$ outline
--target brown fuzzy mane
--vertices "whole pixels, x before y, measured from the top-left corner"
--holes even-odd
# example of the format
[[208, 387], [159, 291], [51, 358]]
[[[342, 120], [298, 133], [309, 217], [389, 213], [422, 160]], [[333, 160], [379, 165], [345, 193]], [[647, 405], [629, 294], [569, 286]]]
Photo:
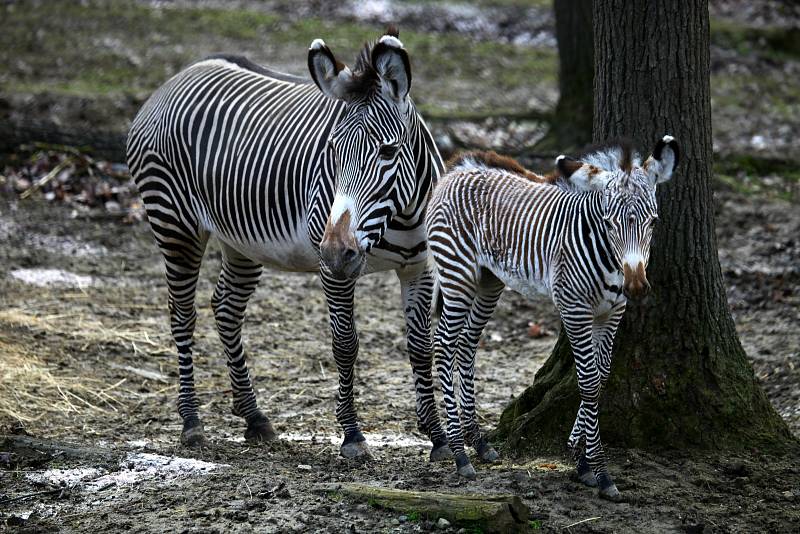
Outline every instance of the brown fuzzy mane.
[[528, 179], [534, 182], [552, 184], [559, 178], [557, 175], [551, 175], [543, 176], [535, 173], [525, 168], [517, 161], [511, 157], [500, 155], [493, 151], [469, 151], [458, 153], [449, 160], [447, 164], [448, 168], [453, 168], [464, 164], [468, 161], [479, 163], [491, 168], [495, 168], [502, 169]]

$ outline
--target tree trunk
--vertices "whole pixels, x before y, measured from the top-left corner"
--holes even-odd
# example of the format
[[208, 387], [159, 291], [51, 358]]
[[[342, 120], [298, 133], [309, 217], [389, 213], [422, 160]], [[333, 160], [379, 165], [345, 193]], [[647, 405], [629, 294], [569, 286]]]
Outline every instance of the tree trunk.
[[[706, 0], [650, 0], [632, 3], [624, 0], [595, 0], [594, 29], [596, 51], [594, 137], [596, 141], [624, 135], [635, 140], [646, 158], [655, 142], [665, 134], [674, 135], [682, 148], [681, 162], [671, 181], [658, 188], [660, 223], [655, 232], [647, 274], [654, 291], [642, 302], [630, 302], [616, 338], [612, 373], [601, 403], [600, 429], [604, 444], [645, 448], [754, 448], [777, 450], [796, 442], [761, 390], [737, 337], [728, 305], [716, 247], [711, 184], [712, 158], [709, 82], [709, 24]], [[536, 376], [533, 385], [504, 411], [498, 431], [516, 451], [563, 450], [580, 400], [570, 346], [563, 333], [549, 359]]]
[[559, 83], [560, 97], [554, 113], [550, 132], [535, 146], [538, 152], [570, 153], [590, 142], [592, 131], [592, 97], [594, 68], [592, 30], [592, 0], [554, 0], [554, 8], [556, 24], [556, 35], [559, 53]]

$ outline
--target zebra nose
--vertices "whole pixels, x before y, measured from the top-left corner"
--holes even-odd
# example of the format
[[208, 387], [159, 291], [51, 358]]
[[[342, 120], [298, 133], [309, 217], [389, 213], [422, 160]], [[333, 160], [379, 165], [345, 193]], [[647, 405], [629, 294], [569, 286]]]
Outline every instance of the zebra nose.
[[322, 242], [320, 249], [320, 254], [323, 261], [330, 272], [336, 276], [342, 278], [354, 278], [360, 274], [364, 254], [359, 249], [352, 245], [348, 245], [340, 243]]
[[651, 288], [646, 276], [645, 268], [643, 263], [638, 263], [635, 270], [626, 262], [623, 266], [624, 281], [623, 290], [626, 297], [632, 299], [640, 299], [646, 296], [649, 292]]
[[342, 252], [342, 261], [347, 264], [351, 263], [358, 258], [359, 252], [357, 249], [350, 247], [346, 247]]

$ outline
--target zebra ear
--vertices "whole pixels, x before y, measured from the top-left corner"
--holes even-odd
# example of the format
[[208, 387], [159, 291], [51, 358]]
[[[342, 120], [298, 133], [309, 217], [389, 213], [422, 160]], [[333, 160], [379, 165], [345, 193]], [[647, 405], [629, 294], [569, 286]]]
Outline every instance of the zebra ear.
[[556, 160], [556, 166], [560, 175], [564, 178], [580, 191], [585, 191], [602, 190], [606, 185], [610, 176], [608, 172], [603, 171], [599, 168], [593, 165], [561, 155]]
[[652, 154], [646, 161], [643, 166], [650, 182], [653, 186], [670, 180], [673, 172], [679, 161], [680, 155], [679, 145], [675, 139], [669, 135], [665, 135], [662, 139], [657, 142], [655, 146]]
[[409, 56], [397, 36], [397, 30], [383, 36], [373, 48], [371, 55], [371, 60], [373, 67], [380, 77], [383, 89], [395, 100], [402, 101], [408, 94], [412, 80]]
[[308, 54], [308, 65], [310, 73], [315, 83], [326, 96], [337, 99], [344, 99], [347, 94], [347, 88], [352, 78], [352, 73], [348, 67], [336, 59], [328, 46], [320, 39], [315, 39], [311, 44]]

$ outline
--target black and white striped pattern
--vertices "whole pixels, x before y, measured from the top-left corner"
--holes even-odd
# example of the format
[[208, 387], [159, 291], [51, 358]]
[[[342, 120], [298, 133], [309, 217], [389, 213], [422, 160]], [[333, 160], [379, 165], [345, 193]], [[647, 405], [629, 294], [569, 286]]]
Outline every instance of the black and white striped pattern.
[[[275, 437], [268, 420], [258, 408], [242, 345], [241, 330], [247, 303], [258, 282], [263, 265], [290, 271], [319, 271], [328, 302], [339, 381], [337, 417], [345, 432], [344, 455], [366, 454], [353, 403], [354, 363], [359, 349], [353, 317], [353, 290], [357, 276], [381, 270], [396, 269], [401, 282], [420, 426], [439, 447], [447, 444], [434, 407], [429, 309], [433, 289], [423, 219], [425, 203], [444, 166], [428, 131], [407, 94], [387, 96], [386, 79], [372, 61], [406, 54], [395, 32], [363, 50], [352, 70], [337, 62], [321, 40], [313, 42], [308, 59], [318, 86], [298, 77], [275, 73], [237, 57], [217, 56], [195, 63], [169, 80], [151, 96], [134, 120], [128, 139], [128, 162], [146, 209], [156, 240], [165, 260], [172, 331], [178, 350], [180, 377], [178, 409], [184, 423], [183, 441], [193, 445], [204, 441], [193, 377], [192, 339], [195, 322], [195, 293], [200, 265], [208, 238], [213, 234], [222, 244], [223, 264], [212, 302], [220, 337], [225, 347], [233, 391], [233, 411], [247, 420], [249, 440], [265, 440]], [[353, 230], [364, 244], [364, 264], [352, 277], [342, 277], [320, 262], [320, 246], [336, 198], [352, 199]], [[348, 75], [347, 85], [339, 94], [330, 94], [330, 79], [320, 76], [319, 59], [331, 60], [337, 72]], [[395, 143], [391, 155], [383, 147], [386, 142]]]
[[[475, 353], [480, 335], [506, 285], [525, 296], [549, 295], [557, 307], [573, 349], [582, 402], [568, 444], [578, 450], [585, 439], [585, 456], [579, 454], [579, 470], [585, 482], [600, 486], [604, 496], [617, 499], [619, 495], [607, 471], [598, 426], [598, 397], [610, 371], [613, 339], [626, 305], [626, 296], [646, 291], [644, 270], [648, 261], [652, 226], [657, 217], [655, 185], [669, 179], [677, 159], [677, 144], [669, 135], [657, 144], [654, 155], [642, 165], [635, 153], [624, 146], [615, 145], [597, 149], [578, 161], [558, 158], [560, 178], [553, 183], [540, 183], [508, 168], [490, 167], [487, 162], [466, 157], [438, 183], [427, 210], [429, 245], [436, 264], [443, 308], [434, 338], [437, 371], [442, 385], [447, 416], [447, 434], [460, 474], [472, 478], [476, 474], [464, 451], [465, 442], [475, 447], [482, 460], [491, 461], [498, 456], [482, 436], [475, 417], [473, 377]], [[454, 364], [460, 378], [457, 403], [454, 388]]]

